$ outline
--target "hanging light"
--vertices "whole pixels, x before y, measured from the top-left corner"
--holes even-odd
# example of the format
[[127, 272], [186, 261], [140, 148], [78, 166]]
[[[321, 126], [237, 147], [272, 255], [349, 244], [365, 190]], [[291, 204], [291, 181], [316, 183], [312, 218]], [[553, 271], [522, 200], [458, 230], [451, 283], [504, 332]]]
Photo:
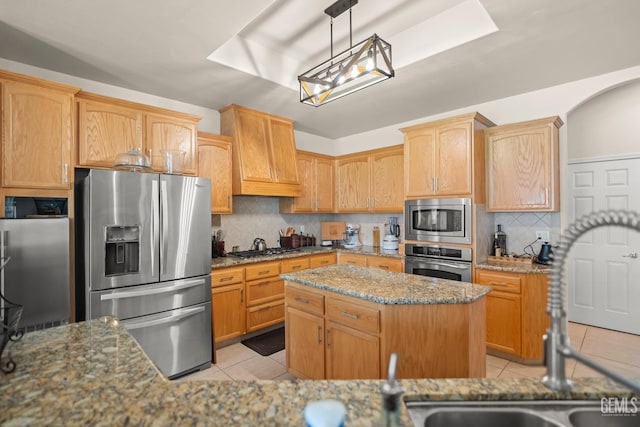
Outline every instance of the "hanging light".
[[[365, 88], [381, 81], [394, 77], [394, 72], [391, 61], [391, 45], [383, 40], [376, 33], [356, 45], [352, 45], [351, 7], [359, 2], [355, 0], [338, 0], [324, 11], [331, 19], [331, 58], [306, 72], [298, 76], [300, 87], [300, 102], [318, 107], [341, 97]], [[333, 56], [333, 19], [347, 10], [350, 10], [350, 47], [337, 55]]]

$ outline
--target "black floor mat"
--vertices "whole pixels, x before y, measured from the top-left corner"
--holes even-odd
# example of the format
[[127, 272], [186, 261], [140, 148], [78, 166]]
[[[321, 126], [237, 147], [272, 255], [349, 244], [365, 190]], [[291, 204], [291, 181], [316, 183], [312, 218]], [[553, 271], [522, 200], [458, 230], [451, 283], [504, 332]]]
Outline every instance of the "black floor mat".
[[242, 341], [241, 342], [242, 344], [257, 352], [263, 356], [268, 356], [284, 349], [285, 347], [285, 329], [283, 327]]

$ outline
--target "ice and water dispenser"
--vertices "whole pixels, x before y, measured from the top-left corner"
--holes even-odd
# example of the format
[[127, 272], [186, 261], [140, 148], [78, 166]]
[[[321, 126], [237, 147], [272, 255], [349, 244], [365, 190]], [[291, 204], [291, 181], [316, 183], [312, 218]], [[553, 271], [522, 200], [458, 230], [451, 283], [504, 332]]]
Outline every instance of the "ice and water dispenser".
[[105, 276], [112, 276], [135, 273], [139, 273], [140, 225], [132, 226], [106, 226], [105, 253]]

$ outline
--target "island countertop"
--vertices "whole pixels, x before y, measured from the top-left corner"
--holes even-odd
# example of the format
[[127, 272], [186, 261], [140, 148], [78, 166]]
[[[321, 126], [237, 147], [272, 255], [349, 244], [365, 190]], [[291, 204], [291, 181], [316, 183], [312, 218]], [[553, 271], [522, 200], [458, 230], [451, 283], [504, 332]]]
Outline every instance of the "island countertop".
[[[312, 400], [333, 398], [342, 401], [347, 409], [345, 426], [371, 426], [378, 420], [381, 412], [380, 386], [384, 381], [374, 380], [334, 381], [170, 381], [161, 374], [121, 324], [113, 318], [103, 318], [25, 334], [21, 341], [9, 343], [9, 347], [17, 366], [14, 373], [0, 375], [0, 425], [15, 426], [19, 425], [112, 426], [136, 425], [171, 426], [179, 425], [246, 426], [262, 425], [275, 426], [304, 425], [303, 414], [305, 405]], [[578, 378], [572, 393], [557, 393], [545, 388], [537, 378], [505, 378], [501, 379], [431, 379], [401, 380], [405, 400], [480, 400], [587, 399], [599, 401], [602, 397], [631, 397], [630, 392], [608, 380], [597, 378]], [[407, 425], [412, 425], [403, 404], [402, 421]]]
[[452, 304], [471, 303], [491, 291], [491, 287], [443, 279], [381, 270], [342, 264], [337, 264], [283, 274], [279, 276], [284, 280], [363, 299], [382, 304]]

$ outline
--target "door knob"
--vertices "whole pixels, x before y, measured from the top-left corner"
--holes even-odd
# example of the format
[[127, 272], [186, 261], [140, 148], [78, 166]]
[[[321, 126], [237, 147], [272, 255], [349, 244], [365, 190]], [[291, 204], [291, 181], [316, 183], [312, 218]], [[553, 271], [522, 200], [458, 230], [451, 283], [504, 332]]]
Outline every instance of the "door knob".
[[627, 255], [623, 255], [623, 257], [628, 257], [634, 259], [638, 258], [638, 253], [636, 252], [632, 252], [634, 253], [631, 253]]

